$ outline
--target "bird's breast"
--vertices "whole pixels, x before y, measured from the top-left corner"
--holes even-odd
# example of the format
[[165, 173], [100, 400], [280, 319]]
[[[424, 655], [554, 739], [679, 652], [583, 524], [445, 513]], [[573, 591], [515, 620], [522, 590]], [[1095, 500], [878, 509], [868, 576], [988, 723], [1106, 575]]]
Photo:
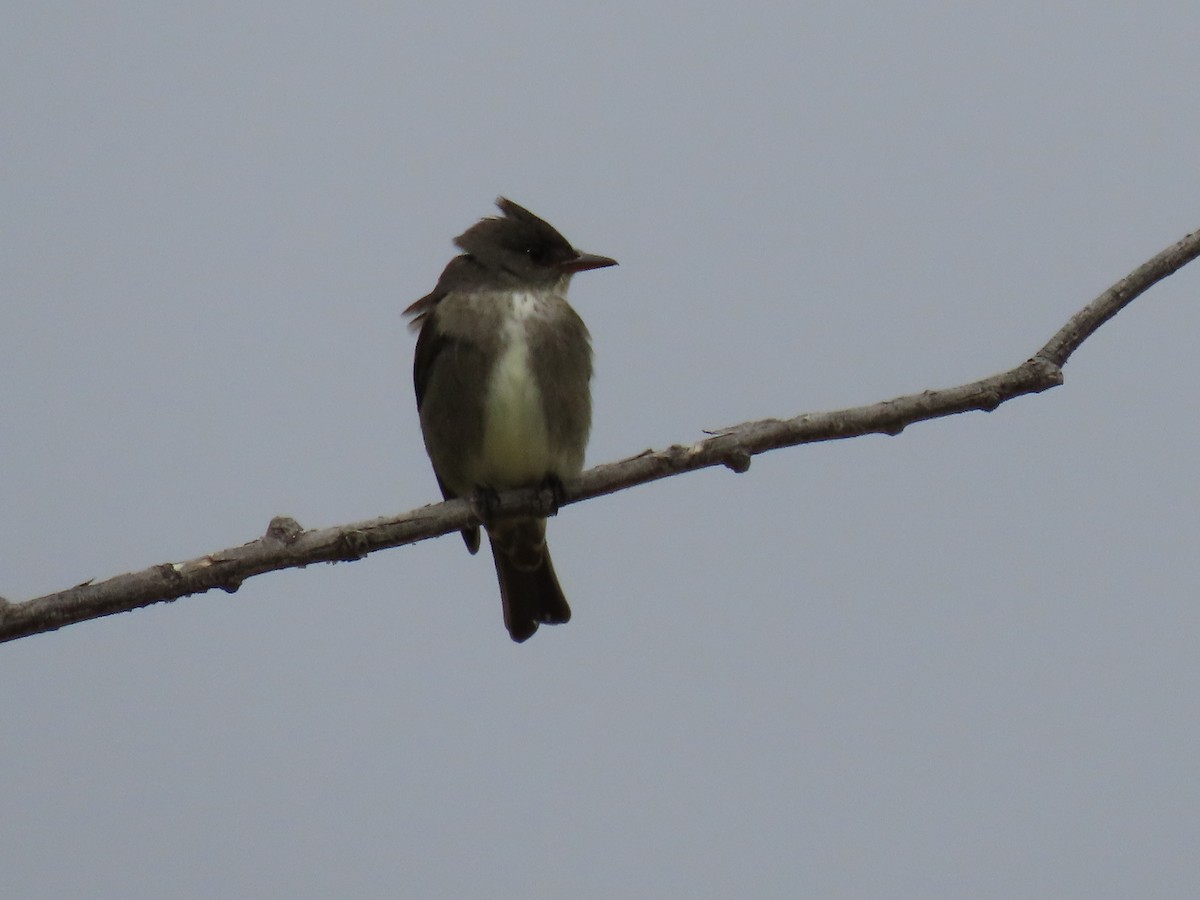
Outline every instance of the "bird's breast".
[[563, 453], [553, 445], [543, 393], [541, 389], [537, 366], [545, 361], [534, 358], [530, 334], [533, 329], [552, 326], [548, 320], [553, 314], [546, 301], [531, 294], [518, 293], [511, 296], [512, 311], [503, 320], [500, 349], [489, 380], [484, 410], [484, 436], [480, 482], [499, 488], [539, 484], [550, 472], [565, 478]]

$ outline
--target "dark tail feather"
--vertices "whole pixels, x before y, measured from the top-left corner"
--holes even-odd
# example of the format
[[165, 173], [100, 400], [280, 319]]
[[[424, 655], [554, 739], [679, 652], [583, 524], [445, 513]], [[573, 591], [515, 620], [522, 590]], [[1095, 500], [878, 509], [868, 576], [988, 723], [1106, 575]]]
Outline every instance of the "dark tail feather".
[[560, 624], [569, 621], [571, 612], [555, 573], [548, 550], [543, 541], [541, 545], [540, 560], [533, 559], [528, 545], [518, 548], [516, 553], [506, 552], [504, 536], [496, 538], [489, 534], [501, 594], [505, 624], [514, 642], [523, 642], [533, 635], [539, 624]]

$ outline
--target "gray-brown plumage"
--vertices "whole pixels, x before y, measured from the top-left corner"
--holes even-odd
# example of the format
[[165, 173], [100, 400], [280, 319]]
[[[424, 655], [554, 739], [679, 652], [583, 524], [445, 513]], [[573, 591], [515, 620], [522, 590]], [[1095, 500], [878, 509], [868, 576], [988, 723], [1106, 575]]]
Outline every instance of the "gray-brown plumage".
[[[413, 377], [424, 441], [444, 497], [486, 497], [489, 491], [559, 484], [581, 472], [590, 426], [591, 345], [587, 329], [565, 298], [573, 273], [616, 264], [614, 259], [578, 252], [550, 224], [502, 197], [496, 202], [503, 216], [483, 219], [454, 240], [463, 253], [449, 262], [433, 291], [405, 310], [418, 334]], [[525, 641], [541, 623], [556, 624], [570, 620], [570, 610], [556, 576], [545, 541], [545, 519], [510, 519], [486, 524], [499, 582], [506, 626], [514, 641]], [[462, 532], [469, 551], [476, 553], [480, 542], [477, 527]]]

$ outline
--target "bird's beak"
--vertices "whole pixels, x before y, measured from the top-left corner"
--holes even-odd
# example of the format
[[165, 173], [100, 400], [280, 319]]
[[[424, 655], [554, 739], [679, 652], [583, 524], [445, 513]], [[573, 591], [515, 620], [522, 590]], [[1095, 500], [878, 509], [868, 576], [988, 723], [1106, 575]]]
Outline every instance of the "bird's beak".
[[561, 264], [561, 269], [567, 273], [574, 273], [582, 271], [618, 265], [616, 260], [608, 257], [581, 252], [573, 259]]

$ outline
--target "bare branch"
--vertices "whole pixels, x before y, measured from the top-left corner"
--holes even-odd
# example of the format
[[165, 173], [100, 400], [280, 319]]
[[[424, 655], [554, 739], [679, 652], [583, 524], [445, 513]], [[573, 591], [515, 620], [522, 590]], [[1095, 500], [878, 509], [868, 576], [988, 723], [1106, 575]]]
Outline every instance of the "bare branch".
[[[927, 391], [857, 408], [749, 422], [723, 429], [698, 442], [646, 453], [593, 468], [565, 486], [568, 504], [685, 472], [718, 465], [743, 473], [755, 454], [800, 444], [849, 438], [872, 433], [895, 435], [912, 423], [974, 410], [988, 411], [1013, 398], [1042, 391], [1062, 383], [1061, 366], [1090, 335], [1143, 292], [1200, 255], [1200, 231], [1196, 231], [1147, 261], [1075, 314], [1035, 356], [1012, 370], [957, 387]], [[0, 642], [49, 631], [79, 622], [212, 590], [236, 591], [247, 578], [267, 572], [322, 562], [351, 561], [383, 549], [414, 543], [479, 523], [466, 500], [455, 500], [415, 509], [402, 515], [307, 531], [290, 518], [273, 519], [263, 538], [183, 562], [163, 564], [19, 603], [0, 600]], [[551, 491], [520, 490], [501, 493], [495, 516], [555, 513]]]
[[1101, 326], [1148, 288], [1177, 271], [1200, 255], [1200, 231], [1190, 234], [1153, 257], [1105, 291], [1071, 318], [1061, 330], [1038, 352], [1037, 356], [1062, 366], [1076, 349]]

